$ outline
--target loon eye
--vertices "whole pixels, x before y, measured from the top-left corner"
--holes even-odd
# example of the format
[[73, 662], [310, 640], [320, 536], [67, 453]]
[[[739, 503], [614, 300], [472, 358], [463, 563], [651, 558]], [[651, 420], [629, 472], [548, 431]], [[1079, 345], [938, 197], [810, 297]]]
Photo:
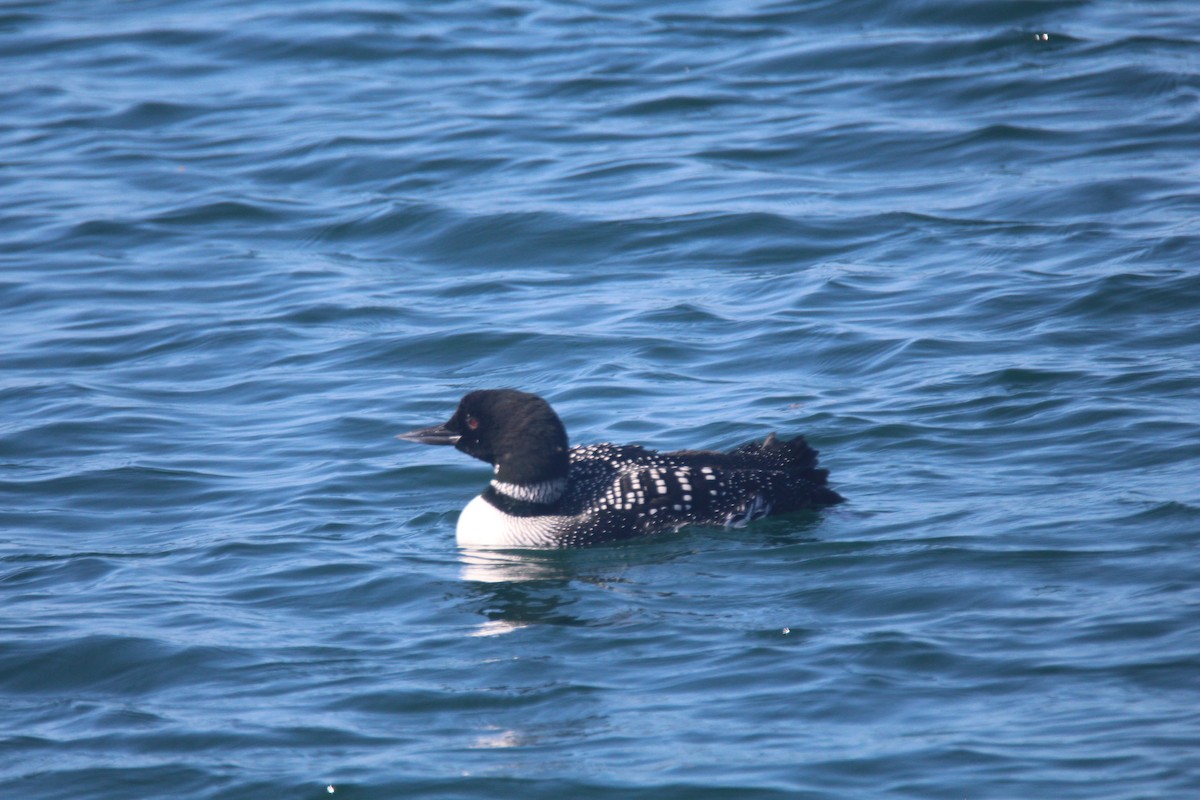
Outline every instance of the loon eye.
[[480, 422], [474, 417], [470, 415], [467, 415], [466, 420], [466, 424], [469, 429], [474, 430], [478, 430]]

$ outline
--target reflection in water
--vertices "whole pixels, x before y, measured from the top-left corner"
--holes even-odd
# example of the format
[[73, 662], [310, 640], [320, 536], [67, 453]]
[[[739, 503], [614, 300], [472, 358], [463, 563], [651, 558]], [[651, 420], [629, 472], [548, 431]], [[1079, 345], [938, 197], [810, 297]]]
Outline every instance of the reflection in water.
[[598, 610], [595, 598], [586, 604], [592, 615], [580, 617], [565, 611], [580, 601], [584, 585], [607, 590], [624, 583], [624, 573], [630, 568], [671, 558], [680, 549], [644, 547], [602, 548], [583, 550], [516, 551], [464, 549], [460, 551], [461, 579], [471, 585], [478, 602], [477, 611], [488, 620], [471, 631], [472, 636], [495, 636], [533, 625], [577, 626], [586, 624]]
[[512, 551], [477, 549], [464, 549], [459, 552], [461, 565], [460, 578], [465, 581], [488, 583], [535, 581], [542, 580], [565, 580], [570, 578], [570, 565], [555, 551]]
[[575, 603], [576, 593], [571, 590], [571, 579], [579, 577], [570, 560], [558, 552], [475, 550], [462, 550], [460, 554], [462, 580], [474, 585], [473, 592], [480, 602], [478, 610], [487, 620], [471, 631], [470, 635], [478, 637], [501, 635], [535, 624], [578, 625], [582, 623], [577, 617], [563, 613], [561, 607]]
[[695, 553], [696, 540], [683, 537], [665, 537], [652, 541], [641, 540], [621, 545], [571, 550], [523, 550], [463, 549], [459, 550], [460, 574], [475, 610], [486, 620], [471, 630], [469, 635], [475, 637], [493, 637], [533, 626], [584, 626], [603, 620], [610, 625], [617, 618], [636, 613], [637, 603], [631, 605], [625, 589], [630, 571], [651, 570]]
[[[718, 530], [714, 536], [674, 536], [637, 540], [624, 544], [582, 549], [538, 550], [459, 549], [460, 576], [473, 598], [477, 612], [486, 619], [468, 634], [474, 637], [491, 637], [538, 625], [580, 626], [594, 623], [599, 617], [611, 622], [615, 616], [635, 613], [620, 588], [627, 584], [627, 574], [657, 568], [696, 554], [699, 548], [711, 554], [724, 550], [738, 557], [746, 547], [768, 544], [776, 547], [814, 541], [810, 534], [819, 517], [798, 524], [796, 519], [767, 520], [758, 524], [752, 544], [726, 530]], [[645, 574], [634, 577], [634, 584], [646, 584]], [[570, 613], [577, 604], [582, 616]]]
[[623, 575], [629, 569], [663, 564], [694, 552], [695, 541], [681, 536], [664, 536], [636, 539], [623, 543], [582, 549], [514, 550], [460, 548], [459, 553], [461, 580], [482, 583], [511, 583], [553, 581], [580, 581], [600, 585], [623, 582]]
[[507, 729], [501, 729], [495, 726], [489, 726], [488, 731], [476, 737], [469, 746], [473, 749], [489, 749], [518, 747], [533, 743], [537, 740], [528, 735], [515, 730]]
[[527, 627], [527, 623], [520, 623], [499, 619], [497, 620], [490, 620], [481, 624], [471, 631], [468, 635], [475, 637], [495, 636], [507, 633]]

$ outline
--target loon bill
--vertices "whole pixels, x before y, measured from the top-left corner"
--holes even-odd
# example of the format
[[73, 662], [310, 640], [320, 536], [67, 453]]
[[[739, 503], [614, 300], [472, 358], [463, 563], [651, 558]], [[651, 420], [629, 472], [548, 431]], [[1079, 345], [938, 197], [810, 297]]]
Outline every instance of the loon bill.
[[817, 467], [817, 454], [800, 435], [787, 442], [771, 434], [762, 442], [747, 443], [728, 452], [693, 450], [661, 453], [635, 445], [601, 444], [569, 447], [564, 425], [548, 403], [539, 396], [511, 389], [476, 390], [463, 397], [448, 423], [398, 435], [400, 439], [433, 445], [448, 445], [493, 465], [494, 475], [489, 487], [466, 506], [457, 523], [457, 543], [464, 547], [545, 548], [579, 547], [674, 531], [687, 524], [740, 527], [756, 519], [840, 503], [844, 498], [827, 486], [827, 470]]

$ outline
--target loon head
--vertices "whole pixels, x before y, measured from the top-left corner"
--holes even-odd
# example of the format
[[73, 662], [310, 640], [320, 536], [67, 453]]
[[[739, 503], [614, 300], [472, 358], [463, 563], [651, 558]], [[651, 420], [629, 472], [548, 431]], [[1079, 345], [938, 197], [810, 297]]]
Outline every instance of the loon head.
[[476, 390], [463, 397], [454, 415], [444, 424], [400, 434], [397, 438], [432, 445], [453, 445], [456, 449], [493, 465], [496, 479], [510, 484], [535, 484], [565, 476], [568, 470], [568, 441], [564, 426], [549, 404], [539, 396], [511, 389]]

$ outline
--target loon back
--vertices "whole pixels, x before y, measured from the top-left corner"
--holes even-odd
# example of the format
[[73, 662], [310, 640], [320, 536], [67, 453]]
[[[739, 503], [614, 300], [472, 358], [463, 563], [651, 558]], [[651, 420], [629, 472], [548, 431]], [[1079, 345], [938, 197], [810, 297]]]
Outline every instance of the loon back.
[[799, 436], [787, 442], [771, 434], [765, 441], [746, 444], [727, 452], [692, 450], [662, 453], [637, 446], [602, 444], [568, 448], [565, 430], [556, 414], [542, 398], [512, 389], [474, 391], [463, 398], [452, 419], [442, 425], [401, 434], [399, 438], [430, 444], [448, 445], [493, 464], [495, 476], [487, 490], [467, 505], [459, 519], [457, 537], [461, 546], [535, 547], [578, 547], [671, 531], [688, 524], [740, 527], [759, 518], [840, 503], [843, 498], [827, 486], [827, 471], [817, 467], [817, 453]]

